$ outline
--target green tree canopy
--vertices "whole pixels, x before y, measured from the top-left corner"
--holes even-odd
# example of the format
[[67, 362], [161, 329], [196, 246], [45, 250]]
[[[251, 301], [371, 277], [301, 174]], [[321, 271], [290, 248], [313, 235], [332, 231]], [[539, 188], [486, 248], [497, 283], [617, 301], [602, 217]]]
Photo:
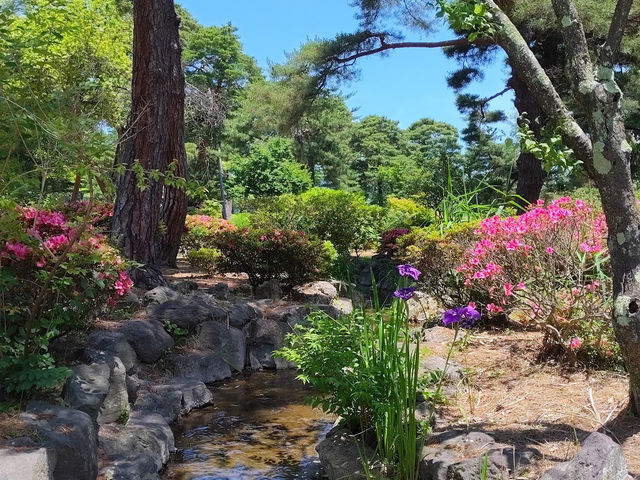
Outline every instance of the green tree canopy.
[[249, 155], [245, 157], [238, 156], [230, 162], [229, 170], [231, 175], [229, 181], [231, 185], [230, 191], [234, 197], [261, 197], [281, 195], [287, 193], [297, 194], [305, 191], [312, 187], [311, 177], [308, 171], [294, 159], [291, 140], [279, 137], [275, 137], [265, 141], [255, 141], [252, 145]]

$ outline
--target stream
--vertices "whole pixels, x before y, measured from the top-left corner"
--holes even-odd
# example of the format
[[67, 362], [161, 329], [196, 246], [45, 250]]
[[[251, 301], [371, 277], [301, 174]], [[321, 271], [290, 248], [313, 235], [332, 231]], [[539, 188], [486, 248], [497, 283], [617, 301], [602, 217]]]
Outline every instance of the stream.
[[163, 480], [309, 480], [322, 478], [315, 447], [332, 426], [333, 421], [317, 409], [313, 409], [303, 402], [311, 391], [295, 378], [296, 371], [267, 372], [263, 371], [237, 378], [218, 384], [211, 388], [214, 398], [214, 405], [193, 412], [174, 425], [174, 431], [177, 453], [166, 469]]

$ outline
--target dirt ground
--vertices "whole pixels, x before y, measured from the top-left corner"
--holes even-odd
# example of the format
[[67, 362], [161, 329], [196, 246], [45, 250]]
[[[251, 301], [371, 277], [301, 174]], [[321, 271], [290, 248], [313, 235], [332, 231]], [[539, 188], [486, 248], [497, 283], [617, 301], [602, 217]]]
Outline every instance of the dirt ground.
[[[530, 466], [522, 466], [515, 479], [536, 479], [553, 464], [571, 459], [577, 452], [581, 443], [592, 431], [600, 431], [609, 435], [621, 444], [627, 460], [629, 472], [635, 479], [640, 479], [640, 421], [626, 414], [628, 381], [624, 375], [611, 372], [598, 372], [575, 369], [549, 362], [542, 364], [535, 362], [542, 340], [542, 333], [496, 331], [474, 332], [469, 342], [454, 353], [454, 359], [463, 366], [464, 380], [460, 385], [458, 393], [443, 409], [444, 419], [436, 427], [437, 431], [460, 428], [488, 433], [498, 441], [513, 445], [522, 450], [529, 450], [534, 460]], [[439, 333], [442, 341], [428, 347], [437, 354], [444, 355], [453, 336], [453, 331], [442, 328]]]

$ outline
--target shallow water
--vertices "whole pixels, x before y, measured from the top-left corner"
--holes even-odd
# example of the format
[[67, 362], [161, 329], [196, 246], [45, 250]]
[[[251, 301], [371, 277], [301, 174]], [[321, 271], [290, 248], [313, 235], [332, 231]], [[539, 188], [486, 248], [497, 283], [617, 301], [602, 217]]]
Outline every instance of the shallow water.
[[303, 403], [309, 392], [295, 377], [295, 371], [258, 372], [226, 382], [213, 388], [214, 405], [191, 413], [174, 427], [177, 451], [175, 458], [169, 465], [163, 478], [174, 480], [264, 480], [321, 479], [321, 475], [315, 447], [332, 425], [332, 420]]

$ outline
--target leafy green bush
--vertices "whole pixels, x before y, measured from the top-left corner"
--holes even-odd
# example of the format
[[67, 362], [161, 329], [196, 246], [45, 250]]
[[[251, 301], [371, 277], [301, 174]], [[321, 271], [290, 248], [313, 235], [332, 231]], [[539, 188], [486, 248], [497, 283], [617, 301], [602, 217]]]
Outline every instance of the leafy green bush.
[[115, 250], [107, 244], [105, 237], [92, 231], [91, 224], [95, 213], [90, 207], [78, 218], [71, 218], [60, 212], [19, 207], [4, 200], [0, 205], [0, 325], [0, 393], [23, 393], [51, 387], [62, 380], [69, 373], [65, 367], [56, 367], [47, 349], [50, 341], [61, 334], [76, 329], [85, 328], [94, 314], [130, 290], [132, 283], [125, 271], [126, 265]]
[[193, 268], [204, 271], [210, 274], [214, 274], [218, 272], [218, 266], [221, 255], [220, 251], [214, 248], [203, 248], [187, 251], [187, 260]]
[[434, 222], [435, 218], [435, 214], [434, 210], [424, 206], [411, 199], [392, 197], [387, 197], [386, 214], [384, 221], [384, 230], [390, 230], [399, 228], [422, 227], [428, 226]]
[[471, 301], [487, 298], [485, 294], [469, 288], [464, 285], [464, 277], [457, 272], [456, 268], [467, 250], [474, 245], [475, 241], [474, 231], [477, 226], [477, 222], [469, 222], [455, 225], [444, 234], [440, 233], [438, 226], [434, 226], [421, 229], [412, 229], [408, 234], [398, 237], [395, 260], [400, 263], [410, 263], [424, 273], [421, 279], [421, 289], [442, 301], [445, 307], [452, 308], [467, 304]]
[[243, 273], [248, 275], [251, 286], [255, 288], [264, 282], [273, 279], [279, 279], [286, 288], [320, 278], [328, 273], [335, 258], [335, 250], [329, 243], [312, 239], [304, 232], [289, 230], [275, 230], [243, 229], [241, 230], [225, 230], [216, 237], [216, 245], [221, 255], [218, 262], [220, 271]]
[[255, 210], [251, 217], [251, 224], [257, 228], [270, 228], [302, 230], [320, 239], [330, 241], [341, 255], [347, 254], [353, 249], [358, 250], [375, 247], [378, 241], [385, 213], [382, 207], [367, 204], [362, 195], [325, 188], [314, 188], [300, 195], [286, 195], [260, 202], [260, 207]]

